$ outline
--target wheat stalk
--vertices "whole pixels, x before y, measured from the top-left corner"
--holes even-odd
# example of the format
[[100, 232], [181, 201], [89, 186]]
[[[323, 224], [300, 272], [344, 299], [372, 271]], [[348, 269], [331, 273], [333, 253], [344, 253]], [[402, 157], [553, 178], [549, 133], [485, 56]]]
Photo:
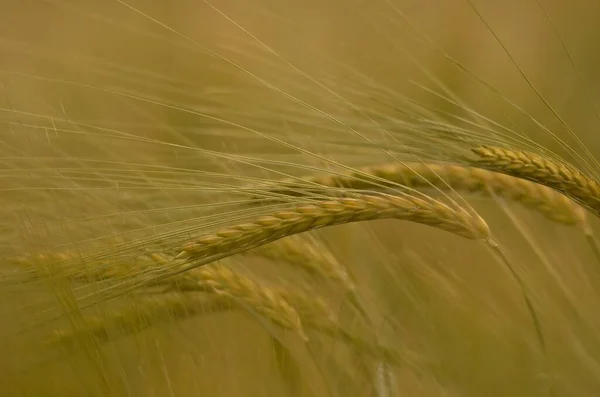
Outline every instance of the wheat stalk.
[[481, 146], [471, 150], [480, 158], [471, 162], [476, 166], [533, 182], [546, 186], [564, 194], [584, 206], [600, 218], [600, 183], [584, 174], [571, 165], [546, 158], [533, 153], [489, 146]]
[[297, 196], [306, 195], [312, 190], [317, 190], [318, 186], [344, 188], [356, 190], [369, 190], [402, 186], [414, 188], [436, 188], [444, 190], [451, 189], [497, 196], [516, 201], [554, 221], [569, 225], [583, 225], [585, 221], [585, 211], [580, 206], [564, 195], [548, 187], [498, 172], [489, 171], [481, 168], [446, 164], [411, 162], [407, 163], [390, 163], [360, 168], [346, 175], [315, 174], [301, 178], [302, 182], [293, 179], [281, 180], [276, 187], [264, 189], [274, 194]]

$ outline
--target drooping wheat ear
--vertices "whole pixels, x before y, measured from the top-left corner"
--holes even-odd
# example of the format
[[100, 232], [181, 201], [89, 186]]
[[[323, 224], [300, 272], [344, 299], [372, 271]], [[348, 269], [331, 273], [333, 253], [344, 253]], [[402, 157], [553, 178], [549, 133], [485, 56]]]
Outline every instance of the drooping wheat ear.
[[262, 285], [220, 264], [213, 265], [197, 269], [192, 273], [184, 275], [185, 281], [178, 283], [177, 288], [182, 289], [190, 288], [189, 282], [193, 281], [199, 289], [221, 296], [227, 297], [241, 304], [245, 307], [263, 316], [281, 327], [295, 331], [303, 340], [307, 340], [300, 317], [297, 312], [276, 289]]
[[176, 258], [196, 262], [217, 254], [228, 253], [232, 254], [251, 249], [288, 236], [324, 227], [355, 222], [382, 219], [399, 219], [432, 226], [471, 239], [488, 239], [490, 235], [489, 227], [481, 217], [464, 209], [447, 205], [426, 196], [417, 197], [408, 195], [396, 196], [382, 194], [378, 195], [358, 195], [300, 205], [259, 218], [253, 221], [222, 229], [199, 238], [183, 247], [182, 251]]
[[66, 251], [62, 252], [28, 253], [14, 257], [8, 258], [8, 263], [18, 266], [18, 274], [29, 279], [36, 279], [41, 277], [54, 276], [60, 274], [62, 271], [62, 263], [75, 260], [78, 257], [76, 252]]
[[305, 292], [297, 291], [281, 291], [286, 298], [298, 311], [306, 327], [310, 328], [318, 332], [336, 339], [341, 339], [352, 348], [360, 352], [366, 353], [379, 359], [383, 358], [391, 364], [400, 364], [401, 360], [397, 352], [376, 342], [372, 342], [352, 333], [347, 331], [340, 325], [336, 315], [322, 298], [313, 296], [309, 297]]
[[[397, 353], [392, 349], [364, 339], [345, 330], [339, 324], [337, 315], [331, 310], [328, 303], [321, 296], [309, 295], [297, 289], [281, 288], [273, 288], [275, 292], [285, 299], [298, 313], [304, 326], [335, 339], [340, 339], [358, 351], [364, 352], [377, 358], [384, 358], [393, 364], [399, 364], [401, 360]], [[172, 291], [174, 285], [184, 296], [183, 292], [200, 292], [204, 290], [200, 280], [202, 271], [207, 267], [188, 272], [165, 280], [163, 284], [166, 288], [165, 291]]]
[[84, 327], [77, 329], [64, 329], [56, 330], [47, 342], [51, 344], [59, 344], [67, 346], [81, 334], [90, 334], [96, 341], [104, 343], [131, 334], [137, 333], [161, 323], [182, 319], [196, 315], [206, 313], [206, 314], [230, 310], [233, 302], [226, 297], [213, 297], [209, 298], [198, 296], [190, 296], [183, 300], [181, 294], [162, 294], [155, 296], [147, 296], [139, 299], [134, 307], [109, 312], [101, 316], [87, 316], [84, 320]]
[[403, 186], [414, 188], [430, 188], [462, 190], [472, 193], [494, 195], [518, 202], [538, 212], [553, 221], [569, 225], [583, 225], [585, 221], [585, 212], [582, 207], [564, 195], [548, 187], [532, 182], [501, 173], [473, 167], [445, 164], [411, 162], [383, 164], [361, 168], [347, 175], [331, 175], [321, 174], [304, 177], [302, 183], [296, 180], [285, 180], [278, 182], [276, 187], [265, 188], [272, 194], [299, 196], [310, 193], [317, 186], [344, 188], [359, 190], [373, 190]]
[[[90, 335], [102, 343], [109, 342], [128, 335], [138, 333], [162, 323], [173, 322], [198, 315], [245, 309], [239, 302], [226, 296], [210, 296], [186, 293], [162, 293], [154, 295], [139, 297], [136, 305], [130, 308], [117, 310], [101, 316], [85, 316], [85, 326], [78, 329], [61, 329], [54, 331], [47, 341], [48, 344], [69, 347], [81, 334]], [[390, 362], [396, 364], [400, 362], [399, 354], [391, 348], [368, 341], [343, 329], [337, 322], [336, 316], [330, 311], [326, 302], [320, 298], [281, 289], [277, 289], [281, 296], [297, 305], [300, 317], [307, 327], [334, 338], [342, 339], [356, 349], [376, 357], [390, 357]]]
[[[310, 322], [321, 321], [337, 322], [337, 317], [326, 302], [322, 297], [313, 295], [309, 296], [305, 293], [297, 289], [284, 288], [278, 287], [272, 287], [269, 291], [282, 298], [285, 302], [293, 307], [302, 319]], [[185, 293], [207, 292], [206, 282], [214, 279], [213, 273], [213, 268], [220, 269], [224, 269], [224, 266], [212, 264], [209, 266], [195, 269], [163, 280], [155, 286], [160, 288], [152, 292], [156, 294], [169, 294], [177, 292], [185, 295]], [[247, 278], [228, 269], [227, 277], [223, 277], [228, 281], [233, 277], [228, 273], [233, 273], [238, 280], [243, 280], [249, 284], [255, 282]]]
[[288, 237], [266, 245], [247, 251], [247, 255], [255, 255], [279, 262], [283, 262], [302, 269], [311, 275], [336, 283], [342, 287], [348, 292], [355, 291], [356, 287], [347, 270], [327, 248], [313, 237], [304, 235], [297, 235]]
[[[292, 305], [304, 322], [305, 320], [313, 323], [317, 321], [333, 322], [337, 322], [337, 317], [323, 298], [319, 296], [311, 295], [310, 297], [305, 293], [297, 289], [273, 287], [270, 292], [279, 295], [287, 304]], [[196, 269], [162, 280], [157, 286], [161, 288], [153, 293], [160, 294], [169, 294], [174, 292], [178, 292], [182, 294], [200, 292], [206, 292], [206, 283], [207, 279], [206, 275], [209, 274], [208, 280], [215, 279], [211, 274], [214, 265], [204, 267]], [[236, 279], [247, 280], [246, 277], [239, 274], [235, 274]], [[227, 269], [230, 273], [234, 273], [231, 270]], [[249, 283], [255, 283], [252, 281], [246, 281]], [[216, 269], [223, 268], [221, 265]]]
[[324, 300], [318, 297], [311, 296], [299, 291], [288, 291], [284, 293], [288, 301], [297, 309], [301, 316], [306, 327], [310, 328], [318, 332], [336, 339], [341, 339], [352, 348], [360, 352], [366, 353], [379, 359], [383, 359], [392, 364], [400, 364], [401, 360], [397, 352], [376, 342], [372, 342], [348, 331], [343, 328], [338, 321], [337, 317]]
[[[158, 298], [141, 298], [139, 307], [110, 314], [104, 319], [97, 317], [89, 317], [86, 328], [102, 340], [109, 338], [108, 329], [116, 327], [125, 333], [137, 332], [173, 317], [177, 318], [190, 316], [205, 311], [209, 312], [223, 310], [224, 306], [234, 304], [244, 310], [249, 310], [263, 316], [272, 322], [282, 327], [296, 332], [303, 340], [307, 340], [299, 314], [287, 301], [283, 295], [276, 289], [262, 285], [247, 277], [235, 272], [219, 263], [215, 263], [210, 266], [197, 269], [166, 280], [154, 286], [160, 288]], [[189, 301], [181, 299], [182, 293], [187, 291], [202, 292], [214, 295], [220, 299], [207, 302], [189, 294]], [[66, 339], [73, 335], [73, 330], [56, 334], [58, 339], [64, 333]], [[152, 316], [144, 315], [151, 312]]]
[[257, 255], [281, 263], [285, 263], [302, 269], [311, 275], [334, 283], [341, 287], [345, 293], [347, 301], [365, 318], [369, 317], [361, 304], [355, 283], [352, 279], [347, 269], [333, 254], [327, 247], [312, 236], [300, 235], [287, 237], [277, 241], [254, 249], [247, 252], [248, 255]]
[[600, 218], [600, 183], [594, 179], [585, 175], [570, 164], [559, 162], [529, 152], [512, 150], [498, 147], [482, 146], [471, 149], [479, 158], [473, 161], [474, 165], [483, 168], [530, 181], [549, 187], [566, 195], [584, 206]]
[[370, 194], [364, 195], [355, 194], [352, 196], [297, 205], [286, 210], [281, 210], [254, 220], [224, 228], [198, 238], [181, 247], [179, 253], [158, 270], [141, 274], [137, 279], [112, 288], [112, 292], [81, 307], [86, 308], [157, 283], [165, 279], [231, 256], [278, 240], [285, 237], [325, 227], [355, 222], [382, 219], [399, 219], [436, 227], [466, 238], [486, 240], [490, 240], [490, 231], [485, 221], [477, 214], [456, 206], [447, 205], [424, 195], [418, 197], [407, 195]]
[[65, 272], [64, 275], [72, 280], [80, 282], [96, 282], [100, 281], [125, 279], [130, 278], [143, 271], [148, 271], [154, 269], [158, 269], [171, 259], [168, 255], [162, 252], [152, 252], [140, 255], [126, 261], [117, 261], [115, 264], [108, 261], [96, 263], [81, 263]]
[[89, 261], [78, 253], [69, 251], [20, 255], [9, 259], [9, 262], [17, 265], [22, 275], [30, 279], [37, 279], [49, 277], [58, 277], [72, 281], [87, 283], [108, 280], [125, 279], [142, 270], [157, 266], [165, 260], [161, 253], [156, 253], [140, 255], [129, 261], [112, 263], [108, 260], [102, 261]]
[[[339, 325], [338, 316], [331, 310], [329, 305], [322, 297], [308, 294], [297, 289], [283, 288], [274, 288], [273, 291], [277, 293], [296, 310], [300, 317], [303, 325], [325, 335], [342, 340], [358, 351], [364, 352], [377, 358], [384, 358], [388, 363], [399, 364], [401, 360], [397, 353], [391, 349], [376, 343], [370, 342], [345, 330]], [[183, 295], [187, 292], [201, 292], [205, 290], [202, 279], [205, 269], [209, 269], [213, 266], [196, 269], [164, 280], [159, 284], [164, 288], [161, 293], [177, 290]]]

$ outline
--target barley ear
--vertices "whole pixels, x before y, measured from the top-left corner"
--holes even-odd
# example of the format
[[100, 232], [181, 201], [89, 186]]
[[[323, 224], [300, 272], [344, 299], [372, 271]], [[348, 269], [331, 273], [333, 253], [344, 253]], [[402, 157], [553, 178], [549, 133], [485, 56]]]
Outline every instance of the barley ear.
[[569, 164], [543, 157], [533, 153], [489, 146], [480, 146], [471, 150], [479, 158], [471, 162], [473, 165], [519, 178], [525, 179], [551, 188], [564, 194], [582, 205], [600, 218], [600, 182], [584, 174]]

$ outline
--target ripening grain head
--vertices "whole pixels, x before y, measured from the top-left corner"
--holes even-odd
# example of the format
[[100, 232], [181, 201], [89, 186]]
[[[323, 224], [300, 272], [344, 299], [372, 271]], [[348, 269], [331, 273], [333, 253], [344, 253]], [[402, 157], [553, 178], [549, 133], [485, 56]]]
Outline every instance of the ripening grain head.
[[0, 13], [0, 289], [3, 298], [0, 313], [0, 394], [14, 396], [374, 396], [592, 396], [600, 393], [600, 343], [597, 317], [600, 252], [597, 243], [599, 179], [597, 22], [600, 9], [590, 2], [458, 0], [294, 1], [253, 0], [69, 2], [49, 0], [4, 4]]

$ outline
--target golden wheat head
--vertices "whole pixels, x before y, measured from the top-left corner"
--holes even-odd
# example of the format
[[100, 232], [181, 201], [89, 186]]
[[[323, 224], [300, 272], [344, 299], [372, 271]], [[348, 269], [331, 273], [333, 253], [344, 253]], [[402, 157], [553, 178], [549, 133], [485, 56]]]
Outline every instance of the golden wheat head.
[[473, 161], [474, 165], [490, 170], [531, 181], [551, 188], [562, 193], [580, 203], [596, 215], [600, 217], [600, 183], [594, 179], [585, 175], [574, 167], [568, 164], [549, 159], [533, 153], [489, 146], [482, 146], [471, 149], [479, 158]]

